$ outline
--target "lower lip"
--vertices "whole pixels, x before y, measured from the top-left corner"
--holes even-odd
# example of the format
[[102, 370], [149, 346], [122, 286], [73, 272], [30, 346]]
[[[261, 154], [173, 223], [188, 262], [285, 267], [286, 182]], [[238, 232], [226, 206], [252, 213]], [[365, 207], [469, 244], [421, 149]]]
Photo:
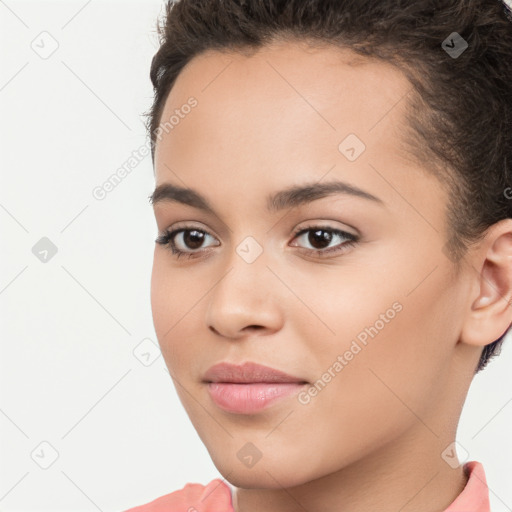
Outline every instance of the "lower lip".
[[291, 395], [297, 392], [307, 384], [295, 383], [256, 383], [250, 384], [228, 383], [208, 383], [208, 390], [211, 397], [217, 406], [226, 411], [234, 413], [245, 414], [251, 414], [263, 410], [272, 403], [280, 399]]

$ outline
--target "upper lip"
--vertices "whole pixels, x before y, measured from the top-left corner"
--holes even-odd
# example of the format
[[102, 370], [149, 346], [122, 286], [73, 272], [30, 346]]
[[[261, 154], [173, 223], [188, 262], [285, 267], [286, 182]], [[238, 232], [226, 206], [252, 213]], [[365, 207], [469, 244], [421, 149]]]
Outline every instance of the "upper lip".
[[246, 383], [308, 383], [304, 379], [290, 375], [277, 369], [251, 362], [246, 362], [241, 365], [237, 365], [226, 362], [222, 362], [209, 368], [203, 377], [203, 381], [208, 382]]

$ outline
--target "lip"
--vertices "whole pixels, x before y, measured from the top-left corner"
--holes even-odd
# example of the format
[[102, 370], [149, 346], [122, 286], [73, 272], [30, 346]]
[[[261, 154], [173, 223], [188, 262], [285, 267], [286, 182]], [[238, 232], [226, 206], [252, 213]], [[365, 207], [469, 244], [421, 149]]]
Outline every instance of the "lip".
[[239, 384], [258, 383], [307, 383], [306, 379], [290, 375], [282, 371], [266, 366], [251, 362], [246, 362], [241, 365], [232, 364], [227, 362], [222, 362], [209, 368], [203, 377], [203, 381], [209, 383], [235, 383]]
[[211, 382], [207, 384], [210, 397], [217, 406], [225, 411], [240, 414], [253, 414], [265, 409], [275, 402], [296, 393], [302, 389], [306, 384], [297, 382], [273, 383], [231, 383]]
[[210, 396], [216, 405], [224, 411], [241, 414], [250, 414], [258, 412], [266, 408], [279, 399], [283, 399], [299, 391], [308, 382], [301, 378], [270, 367], [251, 362], [246, 362], [240, 365], [223, 362], [211, 367], [204, 375], [203, 382], [207, 383]]

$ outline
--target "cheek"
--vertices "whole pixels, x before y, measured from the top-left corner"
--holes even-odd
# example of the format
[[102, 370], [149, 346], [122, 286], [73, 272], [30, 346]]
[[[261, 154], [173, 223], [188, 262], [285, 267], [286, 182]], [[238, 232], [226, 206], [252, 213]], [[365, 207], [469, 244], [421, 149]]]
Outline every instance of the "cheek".
[[[455, 289], [451, 285], [447, 268], [436, 264], [413, 255], [386, 260], [382, 254], [378, 265], [369, 263], [356, 267], [351, 265], [349, 273], [338, 267], [325, 269], [313, 278], [305, 276], [297, 277], [295, 291], [308, 307], [308, 312], [301, 303], [294, 308], [293, 318], [294, 328], [299, 332], [303, 350], [311, 355], [310, 377], [327, 381], [325, 388], [333, 390], [332, 405], [344, 395], [349, 402], [348, 411], [357, 409], [352, 402], [359, 399], [366, 404], [393, 397], [393, 390], [406, 402], [423, 407], [433, 400], [443, 384], [457, 334]], [[372, 381], [376, 387], [371, 386], [372, 395], [366, 394]], [[319, 394], [330, 395], [327, 390]], [[350, 389], [350, 397], [345, 395]]]
[[207, 292], [213, 287], [216, 281], [216, 276], [206, 272], [194, 272], [194, 263], [188, 268], [179, 268], [170, 261], [171, 256], [163, 248], [157, 248], [154, 255], [151, 279], [151, 303], [153, 322], [161, 352], [169, 372], [180, 380], [198, 374], [199, 370], [195, 367], [198, 360], [197, 355], [202, 349], [202, 340], [207, 336], [205, 324], [205, 304], [209, 297]]
[[194, 279], [192, 272], [178, 268], [169, 261], [172, 257], [165, 248], [156, 248], [154, 254], [151, 281], [151, 303], [155, 328], [158, 334], [163, 336], [173, 325], [178, 324], [179, 320], [193, 310], [195, 304], [204, 293], [198, 279]]
[[172, 302], [173, 295], [170, 288], [169, 277], [165, 271], [165, 267], [162, 263], [162, 256], [158, 255], [159, 249], [155, 248], [151, 278], [151, 306], [154, 326], [159, 341], [161, 342], [166, 329], [172, 325], [170, 315], [172, 315], [174, 310]]
[[[151, 279], [151, 307], [154, 327], [163, 357], [169, 369], [179, 363], [179, 358], [182, 350], [176, 350], [175, 344], [180, 340], [180, 329], [189, 316], [195, 313], [193, 306], [200, 294], [194, 292], [194, 287], [186, 273], [171, 268], [168, 261], [169, 256], [165, 254], [163, 249], [157, 248], [154, 255]], [[183, 348], [183, 342], [179, 345]]]
[[[295, 441], [288, 446], [284, 440], [280, 450], [289, 449], [290, 457], [295, 456], [294, 445], [318, 444], [308, 456], [309, 471], [335, 470], [341, 461], [346, 464], [362, 457], [418, 423], [418, 416], [430, 425], [429, 410], [434, 407], [445, 386], [444, 377], [450, 354], [450, 344], [440, 335], [450, 322], [450, 293], [443, 285], [444, 280], [441, 273], [408, 295], [411, 290], [405, 276], [392, 287], [368, 287], [362, 276], [360, 280], [345, 280], [343, 287], [316, 280], [317, 287], [324, 283], [321, 294], [307, 303], [336, 334], [331, 333], [315, 318], [302, 312], [294, 317], [296, 323], [300, 323], [301, 340], [310, 344], [302, 348], [311, 354], [310, 376], [316, 392], [294, 408], [294, 422], [288, 425], [287, 436]], [[306, 288], [297, 293], [306, 293]], [[365, 295], [361, 290], [369, 290]]]

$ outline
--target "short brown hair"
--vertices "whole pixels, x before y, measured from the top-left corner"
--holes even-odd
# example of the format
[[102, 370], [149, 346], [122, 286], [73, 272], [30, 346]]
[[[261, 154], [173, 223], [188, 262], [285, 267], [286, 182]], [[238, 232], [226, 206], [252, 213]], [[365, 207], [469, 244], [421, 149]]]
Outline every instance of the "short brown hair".
[[[510, 9], [500, 0], [167, 0], [164, 17], [156, 23], [160, 46], [151, 63], [150, 76], [155, 94], [146, 125], [150, 135], [153, 164], [157, 130], [166, 99], [179, 73], [192, 58], [207, 50], [248, 53], [278, 40], [290, 41], [307, 40], [310, 44], [331, 45], [350, 49], [359, 54], [389, 62], [403, 71], [413, 86], [414, 94], [408, 106], [408, 142], [416, 157], [448, 187], [450, 200], [447, 210], [448, 238], [444, 248], [457, 269], [470, 244], [480, 241], [490, 226], [503, 219], [512, 217], [512, 203], [506, 192], [512, 181], [512, 15]], [[498, 354], [508, 329], [500, 338], [484, 347], [475, 374], [484, 368], [491, 357]], [[455, 56], [446, 49], [455, 46], [454, 37], [468, 47], [459, 55]]]

